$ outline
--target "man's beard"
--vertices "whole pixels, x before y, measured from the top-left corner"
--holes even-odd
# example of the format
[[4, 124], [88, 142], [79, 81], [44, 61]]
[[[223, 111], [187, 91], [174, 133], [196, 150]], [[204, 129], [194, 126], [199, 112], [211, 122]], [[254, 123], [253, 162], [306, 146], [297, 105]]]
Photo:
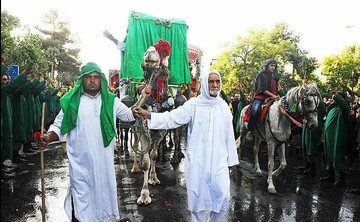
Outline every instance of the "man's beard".
[[218, 95], [219, 90], [217, 89], [211, 89], [209, 92], [210, 96], [213, 97], [217, 97]]

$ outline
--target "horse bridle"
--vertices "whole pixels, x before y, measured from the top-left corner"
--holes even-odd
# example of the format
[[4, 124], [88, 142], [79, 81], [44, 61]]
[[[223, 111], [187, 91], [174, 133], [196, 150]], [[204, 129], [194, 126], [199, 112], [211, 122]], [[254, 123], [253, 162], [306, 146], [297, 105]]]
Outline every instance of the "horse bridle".
[[[308, 116], [313, 113], [317, 113], [318, 108], [319, 104], [319, 102], [314, 98], [319, 96], [318, 95], [317, 93], [312, 93], [308, 94], [306, 93], [302, 95], [301, 96], [300, 100], [301, 108], [300, 114], [305, 117], [306, 121], [308, 117]], [[315, 109], [306, 109], [306, 106], [305, 106], [307, 98], [310, 98], [308, 97], [312, 98], [315, 104]]]

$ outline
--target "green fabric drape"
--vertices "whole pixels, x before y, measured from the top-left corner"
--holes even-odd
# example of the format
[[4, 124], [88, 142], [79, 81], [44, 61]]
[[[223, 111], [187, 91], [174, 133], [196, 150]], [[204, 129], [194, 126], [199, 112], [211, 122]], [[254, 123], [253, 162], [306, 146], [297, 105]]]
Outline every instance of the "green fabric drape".
[[[191, 80], [191, 76], [189, 68], [189, 63], [187, 43], [187, 31], [188, 27], [184, 21], [179, 19], [165, 19], [154, 17], [143, 13], [131, 11], [129, 17], [128, 32], [124, 42], [126, 45], [125, 52], [122, 52], [121, 59], [121, 78], [125, 78], [129, 77], [133, 79], [133, 81], [140, 81], [143, 77], [143, 71], [141, 68], [141, 62], [142, 64], [144, 54], [149, 47], [157, 43], [161, 39], [168, 41], [171, 45], [171, 52], [169, 60], [169, 69], [170, 71], [169, 84], [189, 84]], [[167, 26], [167, 21], [171, 25]]]

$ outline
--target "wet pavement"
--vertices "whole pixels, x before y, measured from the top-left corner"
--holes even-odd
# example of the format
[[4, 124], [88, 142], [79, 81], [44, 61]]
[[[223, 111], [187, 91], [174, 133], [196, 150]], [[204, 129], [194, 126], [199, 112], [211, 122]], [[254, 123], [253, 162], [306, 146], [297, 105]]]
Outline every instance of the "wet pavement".
[[[298, 169], [302, 162], [300, 157], [293, 152], [288, 151], [287, 156], [288, 165], [279, 177], [274, 180], [277, 194], [271, 194], [267, 192], [266, 174], [266, 153], [264, 147], [260, 152], [260, 162], [263, 172], [263, 177], [256, 176], [253, 167], [252, 149], [248, 146], [244, 152], [240, 165], [231, 177], [231, 193], [232, 197], [229, 211], [225, 215], [224, 222], [250, 221], [360, 221], [360, 194], [354, 190], [360, 188], [360, 161], [356, 159], [349, 162], [346, 178], [346, 188], [336, 188], [330, 183], [320, 182], [319, 177], [324, 175], [323, 167], [317, 169], [317, 176], [313, 177], [301, 174]], [[156, 222], [191, 221], [190, 214], [187, 210], [187, 201], [184, 174], [184, 160], [175, 165], [168, 162], [157, 162], [157, 174], [161, 184], [149, 187], [153, 203], [147, 206], [139, 205], [135, 202], [140, 194], [144, 176], [140, 173], [134, 175], [130, 172], [133, 164], [132, 155], [127, 157], [121, 153], [116, 153], [116, 166], [121, 221], [149, 221]], [[19, 169], [14, 179], [1, 181], [1, 221], [27, 222], [41, 221], [41, 203], [40, 154], [27, 157], [28, 162], [19, 164]], [[68, 184], [68, 162], [64, 146], [55, 145], [50, 149], [45, 151], [45, 190], [46, 220], [52, 222], [68, 221], [63, 206]], [[173, 155], [169, 148], [166, 155], [168, 161]]]

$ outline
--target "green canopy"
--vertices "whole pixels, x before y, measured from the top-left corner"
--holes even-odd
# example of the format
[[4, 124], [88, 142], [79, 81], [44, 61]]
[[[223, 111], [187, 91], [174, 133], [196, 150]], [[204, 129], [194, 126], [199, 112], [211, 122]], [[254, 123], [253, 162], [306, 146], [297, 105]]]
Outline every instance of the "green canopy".
[[121, 78], [131, 78], [135, 81], [140, 81], [143, 77], [143, 71], [141, 68], [141, 62], [142, 64], [144, 54], [149, 47], [157, 43], [160, 39], [168, 41], [171, 45], [171, 52], [169, 60], [169, 67], [170, 73], [169, 84], [179, 85], [180, 84], [189, 84], [191, 81], [191, 76], [189, 68], [189, 61], [187, 43], [187, 31], [188, 27], [184, 21], [179, 19], [166, 19], [154, 17], [143, 13], [131, 11], [129, 17], [128, 29], [126, 38], [124, 39], [125, 47], [125, 51], [122, 52], [121, 57]]

